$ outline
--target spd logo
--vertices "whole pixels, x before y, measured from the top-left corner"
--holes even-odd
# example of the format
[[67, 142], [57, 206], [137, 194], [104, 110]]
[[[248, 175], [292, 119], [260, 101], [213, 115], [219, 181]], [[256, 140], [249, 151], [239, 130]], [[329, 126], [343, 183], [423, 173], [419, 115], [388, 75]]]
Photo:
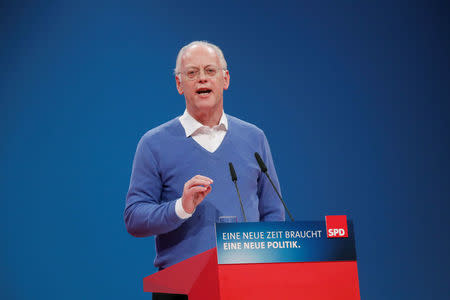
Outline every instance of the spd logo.
[[347, 220], [347, 216], [345, 215], [335, 215], [333, 216], [326, 216], [326, 220], [327, 238], [347, 238], [348, 236]]

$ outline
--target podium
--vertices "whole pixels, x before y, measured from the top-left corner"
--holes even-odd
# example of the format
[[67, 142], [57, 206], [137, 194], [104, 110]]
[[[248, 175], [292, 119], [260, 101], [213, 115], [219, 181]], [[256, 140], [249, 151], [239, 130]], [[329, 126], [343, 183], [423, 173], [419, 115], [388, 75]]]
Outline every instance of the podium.
[[[332, 233], [325, 222], [270, 222], [266, 223], [237, 223], [216, 225], [217, 247], [204, 252], [156, 273], [144, 278], [144, 292], [152, 292], [182, 294], [188, 295], [189, 300], [274, 299], [318, 299], [355, 300], [360, 298], [357, 267], [352, 223], [344, 234], [348, 237], [330, 237], [328, 232]], [[336, 235], [341, 232], [335, 230]]]

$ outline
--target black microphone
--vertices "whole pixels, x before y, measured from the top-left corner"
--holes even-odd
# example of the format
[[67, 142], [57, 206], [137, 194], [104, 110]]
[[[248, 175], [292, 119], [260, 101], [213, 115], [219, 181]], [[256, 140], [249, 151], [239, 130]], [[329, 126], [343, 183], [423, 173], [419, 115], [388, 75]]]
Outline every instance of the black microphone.
[[241, 208], [242, 214], [243, 214], [244, 222], [247, 222], [246, 216], [244, 210], [243, 205], [239, 191], [237, 184], [237, 176], [234, 168], [232, 163], [230, 161], [229, 163], [229, 167], [232, 181], [234, 182], [235, 186], [238, 196]]
[[267, 168], [259, 154], [260, 153], [255, 152], [254, 155], [260, 168], [262, 172], [266, 175], [274, 189], [282, 203], [289, 216], [292, 222], [294, 220], [286, 205], [281, 196], [279, 192], [267, 172]]
[[234, 168], [232, 163], [230, 161], [229, 166], [231, 177], [233, 182], [236, 182], [237, 180], [237, 176]]
[[260, 153], [255, 152], [254, 154], [258, 164], [262, 172], [265, 173], [267, 172], [267, 168], [259, 154]]

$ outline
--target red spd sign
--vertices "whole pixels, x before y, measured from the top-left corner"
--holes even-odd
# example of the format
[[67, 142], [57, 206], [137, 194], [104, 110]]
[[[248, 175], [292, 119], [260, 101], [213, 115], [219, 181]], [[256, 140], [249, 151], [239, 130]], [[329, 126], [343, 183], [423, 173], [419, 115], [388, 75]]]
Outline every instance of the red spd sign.
[[327, 238], [347, 238], [348, 236], [347, 220], [347, 216], [345, 215], [335, 215], [333, 216], [325, 216], [326, 220]]

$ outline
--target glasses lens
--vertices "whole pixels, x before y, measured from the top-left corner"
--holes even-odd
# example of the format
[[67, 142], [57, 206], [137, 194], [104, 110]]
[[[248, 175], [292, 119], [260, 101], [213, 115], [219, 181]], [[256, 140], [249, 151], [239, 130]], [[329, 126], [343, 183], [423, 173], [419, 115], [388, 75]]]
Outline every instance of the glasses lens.
[[199, 70], [195, 69], [190, 69], [186, 71], [186, 76], [190, 79], [194, 79], [198, 76], [199, 72]]
[[205, 72], [208, 76], [213, 77], [216, 75], [217, 71], [217, 69], [213, 67], [207, 67], [206, 69], [205, 67]]

